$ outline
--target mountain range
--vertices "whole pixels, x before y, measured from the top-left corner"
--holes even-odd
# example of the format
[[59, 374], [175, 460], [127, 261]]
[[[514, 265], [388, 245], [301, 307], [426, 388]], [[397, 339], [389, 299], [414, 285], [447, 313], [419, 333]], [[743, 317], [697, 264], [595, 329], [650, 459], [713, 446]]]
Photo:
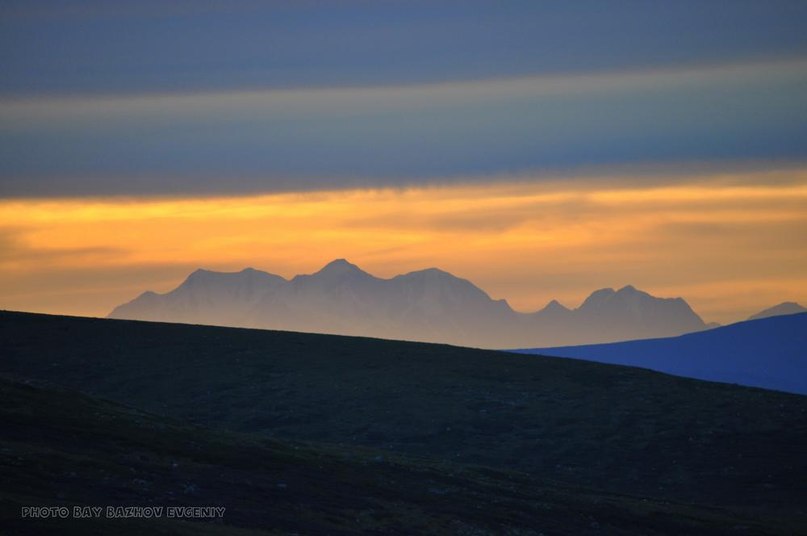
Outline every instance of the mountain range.
[[504, 300], [495, 300], [471, 282], [435, 268], [415, 271], [387, 279], [378, 278], [343, 259], [336, 259], [311, 275], [298, 275], [290, 279], [251, 268], [236, 272], [195, 271], [175, 289], [164, 294], [148, 291], [128, 303], [118, 306], [109, 314], [110, 318], [158, 321], [350, 335], [428, 342], [437, 342], [485, 348], [507, 348], [533, 346], [555, 346], [671, 336], [702, 330], [708, 327], [682, 298], [658, 298], [631, 286], [615, 289], [607, 288], [594, 291], [577, 309], [570, 309], [553, 300], [542, 310], [532, 313], [517, 312]]

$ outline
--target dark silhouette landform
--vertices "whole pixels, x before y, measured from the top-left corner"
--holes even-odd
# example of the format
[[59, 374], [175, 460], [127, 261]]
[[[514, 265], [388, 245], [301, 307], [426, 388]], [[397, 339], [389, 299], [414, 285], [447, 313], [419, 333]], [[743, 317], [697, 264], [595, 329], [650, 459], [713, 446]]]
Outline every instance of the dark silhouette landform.
[[[28, 504], [112, 503], [222, 505], [228, 508], [223, 525], [173, 522], [155, 533], [263, 534], [267, 531], [292, 532], [364, 533], [376, 530], [427, 533], [723, 534], [727, 532], [794, 535], [807, 528], [807, 457], [807, 397], [761, 389], [683, 378], [631, 367], [430, 344], [313, 334], [0, 312], [0, 386], [3, 433], [0, 447], [3, 526], [22, 534], [44, 533], [47, 521], [22, 523], [18, 506]], [[108, 523], [115, 533], [137, 533], [146, 521]], [[74, 531], [108, 526], [85, 523]]]
[[595, 345], [525, 349], [518, 352], [581, 359], [603, 363], [641, 367], [686, 377], [766, 388], [807, 395], [807, 313], [788, 315], [768, 316], [696, 333], [669, 338], [632, 341]]

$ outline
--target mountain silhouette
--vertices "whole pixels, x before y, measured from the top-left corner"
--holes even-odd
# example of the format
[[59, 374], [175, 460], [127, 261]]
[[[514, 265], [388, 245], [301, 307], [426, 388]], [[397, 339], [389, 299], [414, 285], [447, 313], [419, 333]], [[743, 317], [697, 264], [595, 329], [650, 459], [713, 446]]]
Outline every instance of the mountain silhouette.
[[807, 312], [807, 308], [806, 308], [795, 302], [784, 302], [775, 306], [768, 308], [750, 316], [747, 320], [753, 320], [778, 316], [789, 315]]
[[804, 372], [807, 361], [807, 314], [801, 313], [746, 321], [697, 333], [692, 333], [676, 337], [602, 344], [551, 348], [536, 348], [517, 351], [524, 353], [573, 358], [602, 363], [642, 367], [661, 372], [704, 380], [723, 382], [803, 394], [807, 394], [807, 377]]
[[165, 294], [146, 292], [130, 302], [117, 307], [110, 313], [109, 318], [146, 320], [366, 336], [492, 348], [538, 345], [567, 345], [669, 336], [705, 329], [705, 324], [682, 298], [658, 298], [629, 286], [616, 290], [609, 288], [594, 291], [578, 309], [569, 309], [554, 300], [537, 313], [515, 312], [505, 300], [495, 300], [471, 282], [435, 268], [416, 271], [386, 279], [376, 277], [344, 259], [336, 259], [314, 274], [299, 275], [289, 279], [250, 268], [237, 272], [195, 271], [175, 289]]

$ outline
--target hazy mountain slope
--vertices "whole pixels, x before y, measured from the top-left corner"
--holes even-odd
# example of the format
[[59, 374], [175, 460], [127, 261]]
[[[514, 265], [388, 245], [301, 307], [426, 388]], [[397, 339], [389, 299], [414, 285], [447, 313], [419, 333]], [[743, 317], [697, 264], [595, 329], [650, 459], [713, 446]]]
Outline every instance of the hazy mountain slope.
[[687, 377], [767, 388], [803, 394], [807, 394], [807, 313], [753, 320], [677, 337], [596, 345], [520, 350], [520, 352], [575, 358], [605, 363], [644, 367], [654, 370]]
[[750, 316], [747, 320], [754, 320], [776, 316], [797, 314], [807, 312], [807, 309], [799, 304], [794, 302], [784, 302], [764, 310]]
[[783, 518], [805, 516], [807, 460], [802, 450], [807, 441], [807, 397], [680, 378], [643, 370], [565, 359], [545, 358], [436, 345], [334, 336], [11, 313], [0, 313], [0, 375], [48, 382], [203, 425], [284, 438], [364, 446], [459, 463], [472, 463], [525, 471], [540, 479], [546, 478], [633, 495], [704, 504], [714, 504], [780, 513]]
[[[213, 534], [356, 534], [381, 531], [397, 533], [534, 534], [543, 533], [607, 534], [721, 534], [726, 528], [741, 525], [759, 534], [788, 534], [797, 528], [771, 516], [756, 520], [731, 512], [614, 495], [537, 480], [523, 474], [399, 457], [372, 450], [282, 442], [244, 435], [201, 429], [67, 391], [36, 388], [0, 379], [0, 416], [4, 432], [0, 440], [0, 522], [9, 534]], [[20, 507], [34, 504], [63, 505], [139, 505], [180, 506], [220, 505], [226, 508], [221, 524], [159, 520], [20, 520]]]
[[149, 320], [368, 336], [405, 340], [452, 343], [460, 345], [493, 348], [609, 341], [674, 335], [704, 329], [705, 324], [682, 299], [659, 299], [629, 286], [619, 290], [603, 289], [592, 294], [578, 309], [570, 310], [553, 301], [546, 309], [533, 314], [515, 313], [504, 300], [494, 300], [470, 282], [434, 268], [383, 279], [377, 278], [343, 259], [337, 259], [312, 275], [299, 275], [288, 281], [278, 276], [250, 269], [235, 273], [220, 273], [198, 270], [176, 289], [163, 295], [148, 292], [112, 311], [110, 318]]
[[629, 285], [618, 290], [609, 288], [597, 290], [588, 297], [578, 309], [570, 310], [554, 301], [533, 316], [536, 320], [535, 325], [542, 340], [554, 341], [550, 344], [569, 344], [585, 339], [593, 341], [608, 341], [655, 337], [699, 331], [706, 327], [702, 320], [682, 298], [667, 299], [654, 297]]
[[[157, 321], [179, 321], [188, 323], [237, 325], [250, 326], [260, 305], [276, 297], [286, 282], [282, 277], [248, 268], [236, 273], [225, 273], [199, 269], [188, 276], [185, 281], [175, 289], [165, 294], [159, 294], [147, 291], [134, 300], [116, 308], [109, 316], [115, 316], [150, 319]], [[283, 302], [276, 302], [275, 307], [282, 312]]]

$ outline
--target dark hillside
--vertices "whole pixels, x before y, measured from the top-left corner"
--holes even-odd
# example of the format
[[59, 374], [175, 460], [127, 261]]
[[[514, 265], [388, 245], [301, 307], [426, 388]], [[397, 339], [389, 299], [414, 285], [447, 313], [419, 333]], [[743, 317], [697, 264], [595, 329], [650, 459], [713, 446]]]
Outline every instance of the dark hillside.
[[[632, 498], [561, 486], [516, 473], [390, 456], [364, 449], [343, 449], [275, 441], [237, 434], [204, 430], [70, 392], [41, 389], [0, 380], [0, 415], [4, 433], [0, 443], [0, 522], [6, 534], [172, 534], [235, 535], [293, 533], [304, 534], [411, 533], [506, 534], [720, 534], [728, 526], [763, 534], [786, 534], [788, 524], [773, 520], [752, 521], [725, 511]], [[226, 506], [225, 516], [215, 523], [117, 519], [37, 521], [19, 519], [20, 506], [29, 505], [95, 505]]]
[[638, 496], [725, 507], [740, 506], [763, 515], [776, 512], [782, 519], [804, 516], [807, 497], [804, 484], [807, 473], [807, 397], [679, 378], [634, 368], [414, 343], [293, 333], [11, 313], [0, 313], [0, 373], [8, 377], [74, 389], [198, 425], [277, 438], [325, 442], [346, 447], [360, 446], [463, 464], [477, 464], [530, 473], [535, 477]]

